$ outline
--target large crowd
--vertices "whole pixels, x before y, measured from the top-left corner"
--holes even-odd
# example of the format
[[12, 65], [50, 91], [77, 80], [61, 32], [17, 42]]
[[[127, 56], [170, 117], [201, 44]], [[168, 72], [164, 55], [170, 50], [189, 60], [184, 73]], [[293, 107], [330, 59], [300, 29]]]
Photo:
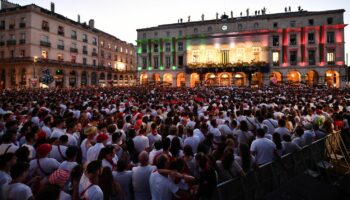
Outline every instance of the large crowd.
[[346, 140], [349, 136], [350, 102], [350, 89], [324, 89], [289, 87], [235, 88], [225, 87], [207, 88], [203, 87], [191, 88], [149, 88], [145, 87], [113, 88], [50, 89], [34, 90], [0, 90], [0, 199], [11, 200], [45, 199], [74, 200], [82, 199], [93, 200], [134, 200], [210, 199], [217, 184], [230, 179], [243, 176], [265, 164], [279, 159], [283, 155], [297, 151], [316, 140], [339, 130]]

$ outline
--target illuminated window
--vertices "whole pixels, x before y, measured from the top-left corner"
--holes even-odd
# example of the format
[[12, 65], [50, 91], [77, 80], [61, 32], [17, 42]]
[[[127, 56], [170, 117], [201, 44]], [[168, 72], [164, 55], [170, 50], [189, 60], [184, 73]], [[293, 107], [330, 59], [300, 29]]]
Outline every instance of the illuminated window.
[[243, 48], [237, 48], [236, 51], [236, 55], [238, 62], [243, 62], [243, 61], [245, 57], [245, 49]]
[[253, 47], [253, 52], [255, 53], [259, 53], [261, 51], [261, 47]]
[[108, 44], [108, 48], [111, 49], [111, 44]]
[[260, 57], [261, 47], [253, 47], [254, 60], [255, 62], [259, 62], [260, 61]]
[[123, 52], [123, 48], [121, 46], [120, 48], [120, 52]]
[[221, 50], [220, 54], [221, 52], [221, 62], [222, 64], [226, 64], [229, 63], [229, 50]]
[[63, 61], [63, 54], [62, 53], [58, 53], [57, 56], [57, 60], [59, 61]]
[[195, 50], [191, 53], [193, 53], [193, 63], [198, 63], [199, 61], [199, 54], [198, 50]]
[[47, 59], [48, 59], [48, 51], [43, 51], [41, 52], [42, 58]]
[[213, 51], [212, 50], [208, 50], [207, 53], [207, 62], [209, 63], [213, 62], [213, 58], [214, 60], [213, 55]]
[[104, 42], [105, 41], [101, 40], [100, 44], [103, 48], [104, 44]]
[[273, 61], [273, 65], [276, 66], [280, 65], [279, 64], [279, 52], [273, 52], [272, 57]]
[[332, 50], [328, 52], [327, 55], [327, 60], [328, 64], [334, 64], [335, 62], [335, 55], [334, 50]]

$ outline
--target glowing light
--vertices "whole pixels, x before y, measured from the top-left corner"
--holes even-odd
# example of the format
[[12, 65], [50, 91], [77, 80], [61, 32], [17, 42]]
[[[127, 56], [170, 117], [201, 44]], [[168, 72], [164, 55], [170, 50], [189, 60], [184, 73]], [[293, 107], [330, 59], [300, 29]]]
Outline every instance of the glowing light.
[[176, 70], [177, 67], [176, 66], [172, 66], [172, 70]]
[[293, 74], [292, 72], [291, 77], [294, 78], [295, 76], [294, 72]]
[[148, 67], [148, 70], [152, 70], [152, 67]]
[[215, 74], [212, 74], [208, 77], [211, 78], [215, 78], [216, 77]]
[[326, 75], [327, 77], [331, 77], [333, 75], [331, 73], [327, 73]]
[[158, 67], [161, 69], [159, 70], [164, 70], [164, 67], [162, 66]]
[[142, 67], [138, 67], [138, 71], [141, 71], [142, 69]]
[[215, 48], [218, 49], [220, 48], [220, 44], [219, 43], [215, 43]]
[[229, 76], [226, 74], [224, 74], [220, 77], [224, 78], [228, 78]]
[[235, 43], [233, 42], [230, 43], [230, 48], [233, 49], [231, 48], [235, 48]]
[[242, 78], [243, 76], [241, 74], [237, 74], [236, 73], [235, 78]]
[[120, 71], [125, 71], [126, 68], [124, 63], [120, 62], [118, 62], [115, 64], [115, 68]]

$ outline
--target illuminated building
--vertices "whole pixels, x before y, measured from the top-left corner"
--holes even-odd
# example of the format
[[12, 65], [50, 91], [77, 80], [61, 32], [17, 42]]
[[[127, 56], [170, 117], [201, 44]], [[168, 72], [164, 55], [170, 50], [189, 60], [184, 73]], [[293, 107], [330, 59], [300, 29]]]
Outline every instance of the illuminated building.
[[[51, 10], [45, 9], [33, 4], [24, 6], [14, 4], [1, 0], [0, 21], [0, 89], [9, 88], [52, 87], [70, 87], [93, 86], [117, 86], [134, 85], [136, 80], [136, 68], [135, 64], [136, 60], [135, 47], [113, 36], [95, 28], [93, 19], [87, 23], [80, 22], [80, 15], [76, 21], [69, 19], [55, 12], [55, 5], [51, 4]], [[105, 45], [100, 45], [100, 41], [104, 41]], [[104, 58], [102, 52], [105, 52]]]
[[314, 12], [300, 11], [271, 14], [260, 14], [236, 17], [224, 15], [213, 20], [205, 20], [203, 15], [201, 21], [189, 21], [185, 22], [181, 19], [176, 24], [167, 24], [149, 28], [138, 29], [137, 52], [138, 56], [138, 75], [140, 84], [147, 84], [179, 86], [194, 86], [198, 84], [208, 86], [259, 86], [282, 83], [291, 84], [304, 84], [311, 85], [326, 84], [332, 87], [339, 87], [345, 85], [344, 44], [344, 27], [343, 14], [346, 10], [335, 10]]

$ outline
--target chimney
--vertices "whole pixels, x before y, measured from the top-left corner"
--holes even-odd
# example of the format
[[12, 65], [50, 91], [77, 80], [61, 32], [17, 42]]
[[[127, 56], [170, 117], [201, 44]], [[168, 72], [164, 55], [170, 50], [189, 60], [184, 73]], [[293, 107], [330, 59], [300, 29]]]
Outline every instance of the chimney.
[[89, 27], [93, 29], [94, 27], [94, 21], [95, 20], [91, 19], [89, 21]]
[[51, 4], [51, 12], [55, 12], [55, 5], [52, 1]]
[[78, 18], [78, 23], [80, 23], [80, 15], [78, 13], [78, 17], [77, 20]]

